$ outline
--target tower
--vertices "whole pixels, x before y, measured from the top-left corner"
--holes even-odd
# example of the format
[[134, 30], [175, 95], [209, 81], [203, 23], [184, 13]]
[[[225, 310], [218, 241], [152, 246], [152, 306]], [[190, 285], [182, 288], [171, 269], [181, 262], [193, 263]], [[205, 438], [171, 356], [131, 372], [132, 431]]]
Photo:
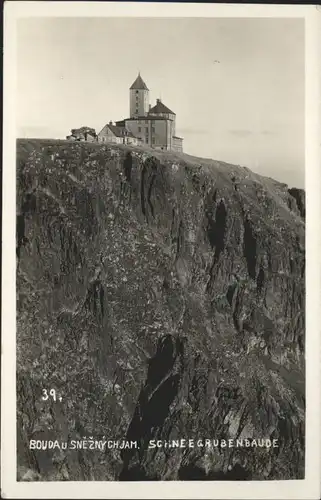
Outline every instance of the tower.
[[146, 116], [148, 112], [149, 106], [149, 90], [141, 77], [139, 72], [138, 76], [130, 88], [130, 116], [131, 118], [139, 116]]

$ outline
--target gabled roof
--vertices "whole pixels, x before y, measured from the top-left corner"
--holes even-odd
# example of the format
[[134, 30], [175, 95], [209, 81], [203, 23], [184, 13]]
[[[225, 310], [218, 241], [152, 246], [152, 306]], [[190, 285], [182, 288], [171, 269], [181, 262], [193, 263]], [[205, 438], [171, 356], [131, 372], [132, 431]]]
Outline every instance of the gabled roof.
[[107, 128], [117, 137], [125, 137], [123, 136], [131, 137], [135, 137], [134, 135], [123, 126], [114, 125], [109, 123], [105, 125], [99, 134], [100, 135], [103, 131], [106, 127]]
[[120, 127], [113, 125], [108, 125], [108, 127], [115, 136], [120, 137], [124, 136], [123, 130], [125, 130], [121, 127]]
[[156, 113], [154, 114], [163, 113], [174, 114], [174, 115], [176, 114], [172, 111], [166, 106], [165, 106], [158, 98], [157, 103], [154, 107], [149, 110], [149, 114]]
[[142, 78], [141, 79], [140, 73], [139, 73], [136, 79], [132, 85], [131, 85], [130, 89], [141, 90], [149, 90]]
[[132, 133], [128, 131], [125, 127], [121, 127], [109, 124], [108, 126], [115, 136], [120, 137], [128, 136], [130, 137], [134, 137]]

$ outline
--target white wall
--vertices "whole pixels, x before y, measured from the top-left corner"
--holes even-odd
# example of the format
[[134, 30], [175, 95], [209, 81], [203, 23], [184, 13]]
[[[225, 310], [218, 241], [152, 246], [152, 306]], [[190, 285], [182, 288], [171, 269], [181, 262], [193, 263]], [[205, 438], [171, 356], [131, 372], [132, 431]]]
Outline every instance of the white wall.
[[132, 119], [134, 120], [126, 120], [126, 127], [134, 136], [142, 139], [142, 143], [156, 148], [171, 149], [172, 145], [173, 126], [173, 122], [170, 120], [138, 120]]
[[130, 89], [130, 117], [137, 116], [143, 116], [147, 114], [148, 113], [149, 103], [149, 92], [150, 91], [141, 89], [142, 90]]
[[115, 136], [111, 131], [108, 126], [109, 125], [105, 125], [98, 135], [98, 142], [104, 142], [121, 143], [122, 141], [122, 139]]

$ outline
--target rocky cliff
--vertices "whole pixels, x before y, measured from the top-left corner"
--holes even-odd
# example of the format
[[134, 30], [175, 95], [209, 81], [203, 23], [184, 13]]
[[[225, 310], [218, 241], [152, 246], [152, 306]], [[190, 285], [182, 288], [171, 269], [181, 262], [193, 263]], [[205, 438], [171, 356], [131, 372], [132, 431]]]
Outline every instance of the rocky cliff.
[[[184, 155], [118, 146], [38, 140], [19, 140], [17, 146], [17, 340], [18, 480], [157, 480], [292, 479], [304, 477], [305, 373], [304, 353], [305, 345], [304, 305], [305, 297], [305, 223], [304, 192], [255, 174], [246, 168]], [[207, 439], [268, 439], [278, 441], [278, 447], [212, 447], [148, 448], [148, 440]], [[32, 449], [29, 440], [81, 440], [84, 439], [137, 441], [138, 449]], [[42, 399], [44, 391], [56, 390], [57, 398]]]

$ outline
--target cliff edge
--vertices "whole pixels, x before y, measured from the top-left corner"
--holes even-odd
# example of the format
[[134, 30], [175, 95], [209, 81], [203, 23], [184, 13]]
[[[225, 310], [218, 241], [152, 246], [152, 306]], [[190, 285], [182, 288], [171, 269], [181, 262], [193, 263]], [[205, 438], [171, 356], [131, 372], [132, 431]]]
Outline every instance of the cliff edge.
[[[305, 213], [304, 192], [258, 175], [242, 167], [171, 152], [163, 153], [131, 147], [43, 140], [17, 140], [17, 356], [18, 480], [165, 480], [298, 479], [304, 477], [305, 373], [305, 337], [304, 314], [305, 290]], [[169, 449], [148, 447], [148, 441], [187, 439], [276, 439], [279, 447], [202, 447]], [[140, 447], [132, 449], [30, 449], [30, 440], [95, 440], [136, 440]], [[42, 399], [43, 391], [53, 388], [62, 400]]]

